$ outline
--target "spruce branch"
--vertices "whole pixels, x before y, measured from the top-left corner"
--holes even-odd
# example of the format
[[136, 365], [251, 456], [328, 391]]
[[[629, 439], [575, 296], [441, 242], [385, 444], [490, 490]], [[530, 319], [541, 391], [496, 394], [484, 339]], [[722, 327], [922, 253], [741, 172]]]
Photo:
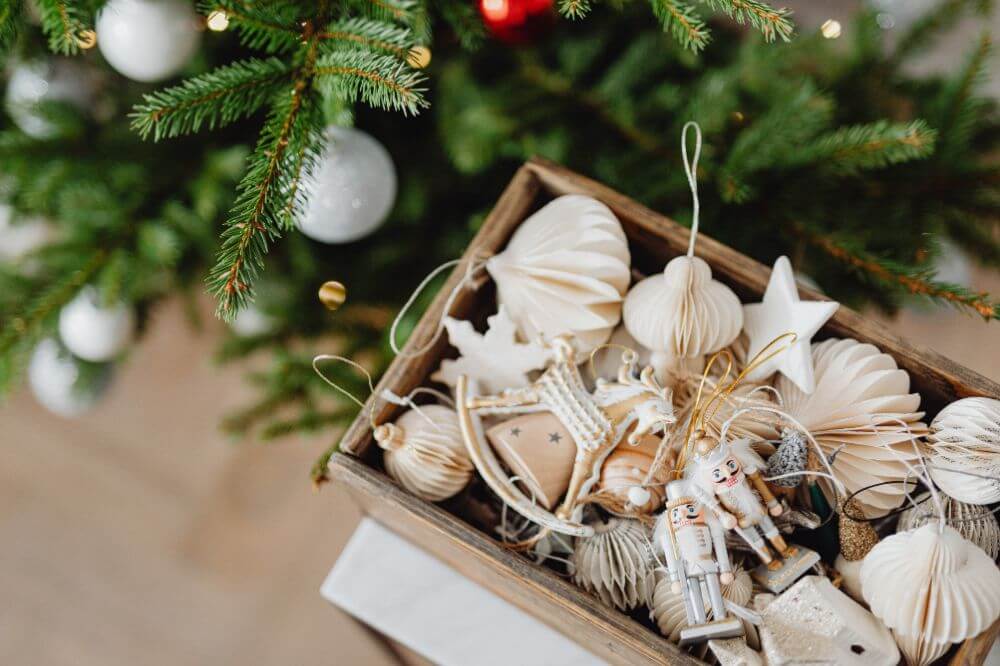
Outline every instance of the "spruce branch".
[[206, 14], [219, 10], [225, 12], [232, 28], [246, 47], [264, 51], [270, 54], [279, 54], [291, 52], [299, 48], [302, 42], [302, 32], [299, 17], [299, 8], [293, 4], [280, 2], [254, 3], [242, 0], [204, 0], [200, 3], [200, 10]]
[[803, 148], [798, 158], [802, 162], [818, 163], [824, 168], [839, 174], [854, 174], [861, 170], [877, 169], [927, 157], [934, 151], [936, 132], [928, 127], [924, 121], [918, 120], [907, 123], [892, 123], [883, 120], [874, 123], [844, 127], [821, 137], [811, 144]]
[[661, 23], [665, 32], [669, 32], [684, 48], [696, 52], [701, 50], [710, 42], [710, 36], [704, 22], [692, 6], [681, 0], [650, 0], [651, 7], [654, 14]]
[[393, 56], [353, 51], [330, 53], [319, 57], [315, 69], [315, 84], [327, 95], [350, 101], [360, 100], [376, 108], [398, 111], [415, 116], [419, 110], [428, 106], [421, 84], [426, 80], [422, 74], [412, 69], [404, 62]]
[[767, 42], [771, 42], [780, 37], [784, 41], [789, 41], [794, 30], [794, 26], [789, 18], [792, 12], [784, 8], [775, 9], [766, 3], [759, 0], [700, 0], [716, 11], [721, 11], [740, 24], [749, 24], [760, 32]]
[[411, 26], [414, 24], [418, 7], [416, 0], [346, 0], [347, 8], [356, 13], [381, 21], [393, 21]]
[[905, 60], [917, 54], [934, 43], [935, 39], [954, 26], [969, 12], [975, 13], [981, 16], [988, 16], [992, 11], [995, 0], [944, 0], [922, 16], [900, 37], [893, 53], [886, 63], [890, 68], [896, 68]]
[[321, 48], [326, 52], [337, 49], [350, 50], [358, 47], [390, 54], [404, 58], [415, 44], [410, 30], [385, 22], [357, 17], [338, 20], [328, 25], [318, 36], [322, 43]]
[[22, 18], [23, 0], [5, 0], [0, 6], [0, 54], [5, 54], [9, 51], [19, 32]]
[[133, 127], [144, 139], [152, 135], [155, 141], [199, 131], [204, 124], [211, 130], [251, 115], [266, 103], [289, 77], [291, 67], [286, 63], [274, 57], [263, 60], [254, 58], [219, 68], [207, 73], [187, 79], [179, 85], [144, 95], [142, 104], [137, 105], [131, 115]]
[[73, 2], [65, 0], [36, 0], [43, 30], [48, 37], [50, 50], [65, 55], [76, 55], [80, 50], [81, 41], [85, 41], [87, 32], [90, 28], [93, 17], [93, 13], [85, 2]]
[[961, 148], [969, 138], [978, 114], [984, 108], [984, 101], [975, 95], [976, 90], [982, 86], [988, 76], [987, 68], [992, 49], [992, 40], [989, 33], [984, 33], [955, 77], [947, 83], [936, 101], [940, 115], [936, 123], [941, 139], [943, 152], [950, 152]]
[[562, 15], [572, 19], [577, 19], [585, 17], [590, 12], [591, 8], [590, 0], [560, 0], [559, 5], [559, 10]]

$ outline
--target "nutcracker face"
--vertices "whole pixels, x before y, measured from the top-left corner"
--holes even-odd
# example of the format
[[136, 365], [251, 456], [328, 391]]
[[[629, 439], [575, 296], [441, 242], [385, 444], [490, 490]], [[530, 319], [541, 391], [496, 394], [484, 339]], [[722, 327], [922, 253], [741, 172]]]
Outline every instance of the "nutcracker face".
[[733, 487], [745, 480], [745, 476], [740, 463], [734, 456], [728, 455], [720, 462], [710, 467], [706, 471], [706, 475], [708, 479], [714, 486], [718, 490], [724, 490]]
[[675, 529], [679, 529], [688, 526], [705, 524], [705, 517], [703, 509], [700, 504], [694, 502], [690, 502], [685, 504], [681, 504], [670, 509], [670, 518]]

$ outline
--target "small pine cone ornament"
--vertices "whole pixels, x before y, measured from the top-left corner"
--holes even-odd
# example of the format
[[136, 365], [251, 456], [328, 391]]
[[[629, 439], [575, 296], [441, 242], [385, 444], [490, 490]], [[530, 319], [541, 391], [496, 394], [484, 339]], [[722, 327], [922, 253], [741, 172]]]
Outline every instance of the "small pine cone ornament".
[[[768, 459], [767, 464], [766, 476], [772, 485], [788, 489], [797, 488], [803, 477], [799, 474], [807, 469], [808, 462], [808, 451], [806, 439], [802, 433], [790, 428], [785, 428], [781, 434], [782, 442]], [[791, 476], [783, 476], [783, 475], [795, 474]]]

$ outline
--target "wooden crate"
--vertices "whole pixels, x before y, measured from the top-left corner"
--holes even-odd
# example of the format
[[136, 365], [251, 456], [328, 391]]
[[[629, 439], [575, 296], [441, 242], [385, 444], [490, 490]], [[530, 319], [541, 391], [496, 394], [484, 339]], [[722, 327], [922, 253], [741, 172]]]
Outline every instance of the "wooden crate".
[[[344, 435], [339, 452], [332, 457], [329, 467], [332, 478], [344, 482], [365, 512], [474, 580], [613, 663], [622, 664], [700, 663], [658, 634], [612, 608], [547, 569], [519, 556], [438, 506], [409, 494], [378, 469], [379, 459], [366, 418], [359, 418]], [[647, 273], [659, 272], [670, 258], [686, 253], [690, 230], [602, 185], [552, 163], [535, 158], [519, 169], [450, 277], [408, 341], [406, 349], [422, 348], [434, 335], [448, 293], [457, 285], [474, 256], [501, 251], [517, 226], [544, 203], [562, 194], [585, 193], [605, 203], [621, 221], [633, 253], [633, 265]], [[873, 344], [894, 357], [911, 376], [913, 388], [923, 396], [922, 406], [931, 416], [950, 401], [967, 396], [1000, 397], [1000, 386], [928, 349], [914, 346], [849, 308], [841, 306], [818, 337], [850, 337]], [[710, 264], [715, 278], [728, 284], [745, 301], [759, 299], [769, 279], [771, 269], [700, 233], [695, 253]], [[388, 388], [400, 396], [425, 383], [449, 347], [443, 338], [426, 354], [416, 358], [398, 357], [386, 372], [373, 396]], [[1000, 630], [1000, 619], [982, 634], [958, 647], [950, 664], [981, 664]], [[466, 290], [455, 300], [451, 315], [462, 319], [483, 311], [488, 305], [485, 293]], [[375, 410], [377, 422], [391, 421], [400, 407], [384, 403]], [[802, 288], [802, 296], [811, 300], [825, 300], [824, 296]]]

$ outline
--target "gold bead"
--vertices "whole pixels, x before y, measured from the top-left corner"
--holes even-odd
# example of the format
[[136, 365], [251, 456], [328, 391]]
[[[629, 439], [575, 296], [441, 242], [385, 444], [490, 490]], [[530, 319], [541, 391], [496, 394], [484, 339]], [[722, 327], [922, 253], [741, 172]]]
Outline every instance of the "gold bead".
[[407, 63], [412, 67], [416, 69], [422, 69], [428, 66], [431, 61], [432, 55], [430, 49], [422, 45], [418, 45], [411, 49], [407, 56]]
[[318, 292], [319, 299], [328, 310], [335, 311], [345, 302], [347, 293], [344, 285], [336, 281], [326, 281], [320, 288]]
[[226, 12], [220, 8], [211, 12], [206, 19], [206, 24], [209, 30], [219, 32], [226, 30], [229, 24], [229, 18]]
[[80, 48], [84, 50], [88, 50], [94, 47], [97, 42], [97, 36], [95, 31], [87, 29], [79, 33], [77, 37], [77, 43]]

